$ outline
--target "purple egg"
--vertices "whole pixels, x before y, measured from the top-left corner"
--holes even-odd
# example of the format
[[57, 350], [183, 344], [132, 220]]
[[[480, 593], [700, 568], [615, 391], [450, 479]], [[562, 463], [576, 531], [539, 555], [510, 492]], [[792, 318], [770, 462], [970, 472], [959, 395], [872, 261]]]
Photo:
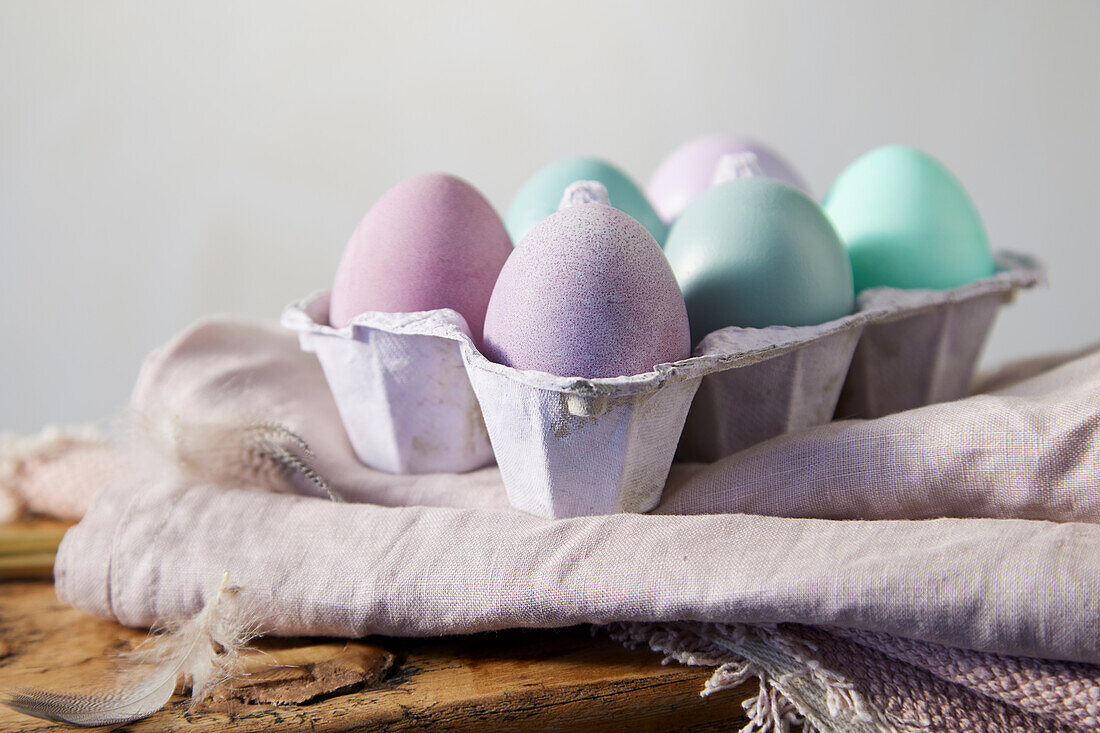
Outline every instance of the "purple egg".
[[651, 177], [645, 193], [665, 223], [673, 222], [694, 198], [712, 186], [715, 172], [722, 157], [731, 154], [752, 153], [756, 155], [759, 166], [766, 177], [777, 179], [810, 195], [809, 186], [784, 158], [773, 150], [749, 138], [726, 134], [713, 134], [693, 139], [675, 149], [663, 159]]
[[533, 227], [515, 249], [499, 275], [485, 318], [484, 354], [493, 361], [524, 370], [536, 370], [567, 377], [599, 378], [638, 374], [651, 371], [655, 365], [690, 357], [690, 335], [685, 304], [672, 270], [654, 238], [640, 223], [621, 211], [598, 202], [565, 207]]
[[390, 189], [373, 205], [350, 238], [336, 273], [330, 304], [330, 324], [341, 328], [360, 313], [375, 311], [396, 313], [451, 308], [464, 316], [475, 342], [480, 344], [486, 310], [497, 276], [513, 248], [500, 216], [473, 186], [451, 175], [434, 173], [408, 178]]

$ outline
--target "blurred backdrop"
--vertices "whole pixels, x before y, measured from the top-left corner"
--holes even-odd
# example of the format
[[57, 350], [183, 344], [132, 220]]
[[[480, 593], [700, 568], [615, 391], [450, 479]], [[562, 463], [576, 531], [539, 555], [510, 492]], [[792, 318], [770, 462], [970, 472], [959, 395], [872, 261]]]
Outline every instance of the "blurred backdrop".
[[467, 177], [502, 210], [525, 177], [553, 158], [576, 153], [605, 155], [644, 182], [659, 159], [675, 145], [701, 132], [726, 131], [752, 135], [784, 152], [821, 196], [842, 168], [865, 150], [889, 142], [907, 142], [937, 155], [965, 183], [983, 215], [993, 246], [1035, 253], [1050, 266], [1050, 288], [1022, 294], [1000, 317], [983, 359], [986, 367], [1022, 356], [1082, 346], [1100, 340], [1100, 258], [1096, 217], [1100, 187], [1100, 52], [1100, 3], [1092, 2], [644, 2], [157, 3], [135, 2], [62, 3], [37, 1], [0, 3], [0, 430], [25, 430], [104, 417], [123, 406], [143, 356], [199, 316], [224, 312], [274, 319], [289, 300], [329, 286], [341, 250], [358, 220], [385, 189], [411, 174], [439, 169]]

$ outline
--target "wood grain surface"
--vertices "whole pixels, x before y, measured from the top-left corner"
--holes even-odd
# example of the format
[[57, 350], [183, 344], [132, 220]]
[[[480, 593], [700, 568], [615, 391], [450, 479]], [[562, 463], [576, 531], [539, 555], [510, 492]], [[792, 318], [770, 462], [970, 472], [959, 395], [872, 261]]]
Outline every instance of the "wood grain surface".
[[[736, 730], [746, 723], [740, 706], [748, 687], [703, 698], [698, 695], [711, 670], [662, 664], [659, 656], [646, 650], [629, 650], [583, 626], [557, 630], [524, 630], [432, 639], [369, 638], [348, 643], [329, 639], [266, 639], [259, 643], [277, 669], [266, 671], [270, 679], [254, 679], [249, 689], [224, 691], [219, 704], [206, 704], [205, 710], [189, 711], [187, 698], [178, 694], [164, 710], [145, 720], [112, 729], [131, 731], [187, 731], [516, 730], [532, 731], [619, 730]], [[84, 690], [110, 679], [112, 660], [147, 637], [144, 631], [127, 629], [59, 604], [49, 581], [0, 582], [0, 690], [22, 687]], [[72, 729], [65, 726], [29, 718], [0, 705], [0, 730], [17, 732]], [[255, 699], [307, 699], [305, 704], [249, 704]]]
[[51, 579], [55, 553], [63, 535], [70, 523], [38, 517], [28, 517], [22, 521], [0, 524], [0, 580], [15, 579]]

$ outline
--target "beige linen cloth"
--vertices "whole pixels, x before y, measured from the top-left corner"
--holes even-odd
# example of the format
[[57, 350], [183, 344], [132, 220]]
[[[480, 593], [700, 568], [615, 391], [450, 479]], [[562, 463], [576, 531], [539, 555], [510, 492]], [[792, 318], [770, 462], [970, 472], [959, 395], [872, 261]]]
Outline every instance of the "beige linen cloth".
[[305, 438], [317, 452], [312, 463], [347, 503], [334, 503], [304, 481], [297, 496], [174, 480], [111, 483], [96, 494], [82, 522], [65, 536], [54, 569], [60, 599], [97, 615], [139, 626], [196, 613], [225, 571], [259, 609], [268, 632], [289, 635], [436, 635], [518, 627], [553, 627], [579, 623], [691, 621], [804, 624], [879, 632], [979, 651], [1100, 663], [1100, 353], [1091, 353], [982, 395], [873, 420], [840, 422], [769, 441], [714, 464], [674, 466], [663, 502], [654, 514], [543, 520], [509, 509], [495, 468], [462, 475], [394, 476], [366, 469], [353, 456], [315, 357], [300, 352], [293, 334], [263, 323], [216, 318], [192, 327], [147, 359], [132, 397], [136, 410], [198, 421], [279, 421]]

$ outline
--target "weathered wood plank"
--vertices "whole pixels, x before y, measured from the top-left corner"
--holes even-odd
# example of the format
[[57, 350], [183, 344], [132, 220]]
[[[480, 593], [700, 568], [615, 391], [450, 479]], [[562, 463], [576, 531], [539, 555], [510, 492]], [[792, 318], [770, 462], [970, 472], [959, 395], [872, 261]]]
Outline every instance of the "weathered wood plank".
[[[659, 656], [644, 650], [629, 650], [603, 636], [593, 637], [585, 627], [556, 630], [515, 631], [433, 639], [404, 639], [373, 637], [362, 641], [394, 654], [395, 661], [387, 676], [379, 682], [307, 704], [275, 707], [233, 704], [233, 713], [189, 712], [184, 696], [176, 696], [168, 707], [151, 718], [115, 730], [140, 731], [229, 731], [472, 730], [521, 728], [529, 731], [622, 730], [735, 730], [745, 723], [740, 703], [748, 690], [737, 690], [702, 699], [698, 695], [710, 670], [673, 665], [661, 666]], [[84, 687], [106, 678], [114, 656], [146, 638], [144, 633], [85, 615], [58, 603], [48, 582], [0, 582], [0, 689], [29, 686], [59, 689]], [[29, 718], [0, 706], [0, 730], [22, 733], [66, 728]], [[314, 639], [265, 641], [280, 650], [301, 646], [299, 657], [309, 657], [313, 648], [331, 656], [332, 644]]]

